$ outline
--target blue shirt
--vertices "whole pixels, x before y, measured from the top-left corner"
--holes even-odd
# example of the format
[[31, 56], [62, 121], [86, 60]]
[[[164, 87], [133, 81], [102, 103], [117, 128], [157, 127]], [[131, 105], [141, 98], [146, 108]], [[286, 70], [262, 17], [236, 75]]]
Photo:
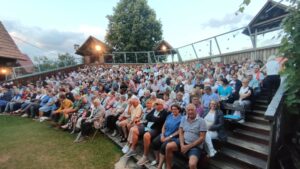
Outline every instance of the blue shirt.
[[[198, 116], [192, 121], [188, 121], [187, 116], [183, 117], [180, 124], [180, 129], [181, 127], [184, 133], [184, 141], [185, 143], [190, 144], [197, 140], [199, 137], [201, 132], [206, 132], [207, 130], [207, 128], [206, 123], [204, 119]], [[198, 146], [199, 148], [203, 148], [203, 142], [199, 145]]]
[[226, 86], [225, 89], [223, 86], [219, 86], [218, 89], [218, 94], [221, 96], [230, 96], [228, 95], [232, 94], [232, 88], [230, 86]]
[[165, 122], [165, 131], [164, 136], [167, 137], [174, 133], [175, 132], [179, 129], [179, 127], [181, 120], [182, 116], [180, 114], [175, 117], [172, 113], [168, 115]]
[[211, 93], [210, 95], [206, 94], [205, 93], [202, 97], [202, 105], [205, 107], [203, 108], [208, 108], [211, 101], [213, 100], [217, 102], [219, 101], [219, 96], [215, 93]]

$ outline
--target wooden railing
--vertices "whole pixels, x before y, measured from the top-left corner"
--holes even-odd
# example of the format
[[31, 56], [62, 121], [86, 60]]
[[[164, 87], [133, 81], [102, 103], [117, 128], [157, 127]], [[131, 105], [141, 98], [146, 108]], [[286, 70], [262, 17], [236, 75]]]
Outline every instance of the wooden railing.
[[266, 112], [265, 113], [265, 119], [269, 120], [270, 121], [271, 129], [269, 149], [269, 154], [268, 158], [267, 169], [284, 169], [280, 166], [280, 162], [279, 153], [281, 147], [284, 143], [284, 138], [286, 130], [286, 125], [288, 121], [287, 118], [288, 113], [284, 111], [284, 104], [283, 104], [285, 96], [284, 97], [285, 89], [285, 77], [281, 77], [281, 83], [277, 91], [268, 107]]

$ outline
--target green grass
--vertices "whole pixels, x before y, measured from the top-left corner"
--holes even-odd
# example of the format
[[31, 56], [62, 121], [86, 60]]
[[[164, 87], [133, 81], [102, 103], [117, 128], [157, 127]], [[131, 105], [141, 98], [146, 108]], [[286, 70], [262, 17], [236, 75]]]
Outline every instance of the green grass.
[[89, 140], [85, 142], [77, 144], [73, 143], [75, 136], [63, 131], [52, 128], [50, 128], [48, 123], [41, 123], [25, 118], [6, 116], [0, 116], [0, 169], [95, 169], [93, 168], [102, 169], [114, 169], [114, 163], [120, 158], [121, 152], [116, 145], [115, 145], [103, 135], [98, 134], [94, 141]]

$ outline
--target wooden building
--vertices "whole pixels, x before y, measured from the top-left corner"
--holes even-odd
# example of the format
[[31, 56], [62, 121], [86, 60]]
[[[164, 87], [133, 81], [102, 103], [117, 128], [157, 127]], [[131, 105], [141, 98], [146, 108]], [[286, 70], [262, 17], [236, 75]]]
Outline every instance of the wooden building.
[[104, 55], [108, 53], [109, 49], [107, 45], [103, 42], [99, 40], [92, 36], [89, 36], [87, 40], [77, 49], [75, 53], [84, 57], [84, 64], [97, 63], [105, 63]]
[[12, 67], [19, 66], [29, 65], [31, 64], [32, 66], [32, 62], [30, 58], [23, 54], [21, 52], [18, 48], [14, 41], [5, 28], [1, 21], [0, 22], [0, 81], [4, 81], [6, 78], [6, 77], [11, 75], [12, 73]]

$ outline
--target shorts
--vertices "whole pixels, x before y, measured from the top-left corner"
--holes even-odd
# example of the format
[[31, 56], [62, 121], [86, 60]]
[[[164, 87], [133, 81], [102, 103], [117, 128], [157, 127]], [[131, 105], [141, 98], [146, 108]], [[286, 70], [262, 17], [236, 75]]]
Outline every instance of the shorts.
[[[199, 160], [200, 158], [202, 153], [202, 149], [198, 147], [194, 147], [192, 148], [183, 155], [185, 155], [190, 158], [192, 156], [196, 156]], [[177, 140], [173, 141], [176, 142], [178, 148], [180, 151], [180, 142], [178, 138]]]
[[143, 125], [140, 125], [138, 128], [140, 138], [141, 137], [147, 132], [149, 132], [151, 136], [151, 141], [153, 139], [160, 134], [160, 132], [156, 130], [145, 131], [145, 126]]

